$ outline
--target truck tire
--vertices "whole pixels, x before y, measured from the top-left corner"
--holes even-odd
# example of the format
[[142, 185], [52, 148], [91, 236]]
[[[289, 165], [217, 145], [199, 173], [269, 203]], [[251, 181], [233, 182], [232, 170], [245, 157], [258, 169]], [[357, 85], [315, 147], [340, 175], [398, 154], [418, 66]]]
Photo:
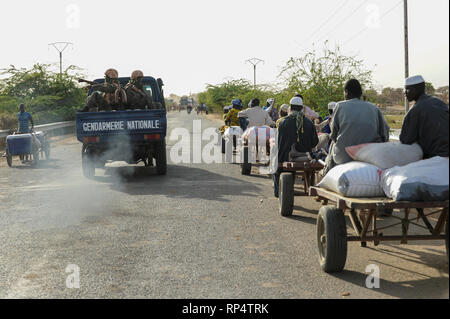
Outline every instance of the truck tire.
[[155, 154], [156, 164], [157, 174], [160, 175], [166, 175], [167, 169], [167, 161], [166, 150], [166, 146], [165, 139], [158, 144], [158, 145], [156, 149], [156, 156]]
[[91, 178], [95, 176], [95, 167], [90, 155], [89, 154], [86, 150], [86, 148], [83, 144], [82, 155], [82, 165], [83, 175], [87, 178]]
[[338, 208], [331, 206], [322, 206], [319, 211], [316, 228], [317, 232], [317, 239], [319, 254], [319, 261], [322, 270], [328, 273], [337, 272], [341, 272], [344, 268], [347, 256], [347, 233], [344, 213]]
[[280, 175], [279, 190], [279, 200], [280, 214], [286, 217], [291, 216], [293, 212], [294, 196], [294, 182], [295, 176], [291, 173], [283, 173]]
[[250, 162], [249, 164], [248, 155], [248, 147], [244, 147], [243, 149], [244, 155], [243, 163], [241, 163], [241, 174], [244, 175], [250, 175], [251, 173], [252, 164]]

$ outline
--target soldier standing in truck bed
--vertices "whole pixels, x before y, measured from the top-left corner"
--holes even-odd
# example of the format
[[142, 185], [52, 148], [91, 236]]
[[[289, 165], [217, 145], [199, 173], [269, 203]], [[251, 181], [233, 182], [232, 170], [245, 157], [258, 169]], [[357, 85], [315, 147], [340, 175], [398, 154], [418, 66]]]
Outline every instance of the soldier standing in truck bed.
[[113, 109], [118, 110], [122, 108], [127, 102], [127, 98], [125, 90], [122, 88], [118, 79], [118, 74], [117, 70], [111, 68], [105, 71], [105, 79], [104, 83], [92, 85], [93, 93], [88, 97], [85, 108], [82, 110], [83, 112], [110, 111]]
[[145, 109], [147, 108], [150, 109], [156, 108], [155, 104], [152, 102], [152, 98], [149, 94], [145, 92], [142, 82], [143, 76], [144, 78], [143, 72], [139, 70], [136, 70], [132, 72], [129, 83], [125, 87], [125, 89], [128, 99], [127, 109]]

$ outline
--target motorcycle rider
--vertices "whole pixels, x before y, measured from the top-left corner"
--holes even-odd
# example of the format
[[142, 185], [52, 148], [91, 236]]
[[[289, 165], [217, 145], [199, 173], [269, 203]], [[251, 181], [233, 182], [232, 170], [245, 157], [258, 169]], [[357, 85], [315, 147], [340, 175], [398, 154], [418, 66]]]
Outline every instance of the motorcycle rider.
[[239, 126], [239, 123], [238, 114], [242, 108], [242, 104], [239, 99], [234, 99], [232, 102], [232, 107], [226, 115], [224, 121], [225, 119], [225, 125], [228, 126]]
[[[275, 127], [276, 123], [272, 120], [268, 112], [264, 111], [260, 106], [260, 101], [256, 97], [250, 101], [249, 106], [246, 110], [240, 111], [237, 117], [243, 120], [239, 120], [242, 128], [244, 130], [248, 127], [268, 125], [268, 126]], [[245, 119], [247, 119], [248, 123], [247, 125], [244, 125]]]

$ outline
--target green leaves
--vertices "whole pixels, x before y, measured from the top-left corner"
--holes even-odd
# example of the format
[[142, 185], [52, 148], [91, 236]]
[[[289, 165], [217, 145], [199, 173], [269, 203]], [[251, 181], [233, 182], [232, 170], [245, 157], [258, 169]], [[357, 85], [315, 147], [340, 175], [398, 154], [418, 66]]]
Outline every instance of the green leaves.
[[325, 41], [323, 52], [319, 54], [315, 49], [307, 53], [302, 57], [290, 58], [280, 72], [279, 77], [284, 85], [288, 87], [288, 91], [301, 93], [304, 98], [304, 103], [317, 111], [323, 116], [327, 113], [327, 106], [330, 101], [338, 102], [344, 99], [344, 86], [346, 81], [352, 78], [358, 79], [363, 87], [370, 87], [372, 82], [372, 71], [365, 69], [363, 61], [353, 56], [346, 56], [341, 53], [338, 46], [333, 51], [327, 47], [327, 43]]
[[288, 104], [293, 95], [300, 93], [304, 98], [304, 103], [324, 116], [328, 113], [327, 106], [330, 101], [340, 101], [344, 99], [344, 85], [346, 81], [352, 78], [358, 79], [363, 87], [371, 88], [372, 78], [372, 71], [365, 69], [363, 61], [355, 57], [343, 55], [338, 48], [332, 50], [327, 48], [327, 43], [325, 42], [323, 50], [320, 54], [314, 50], [301, 57], [291, 57], [283, 67], [278, 77], [278, 85], [259, 85], [254, 90], [252, 83], [244, 79], [226, 81], [217, 85], [208, 84], [205, 91], [199, 94], [200, 103], [205, 103], [217, 112], [222, 112], [223, 107], [231, 104], [231, 100], [235, 98], [241, 98], [245, 107], [252, 98], [259, 98], [263, 106], [269, 97], [275, 98], [278, 107], [284, 103]]
[[[27, 111], [31, 112], [36, 124], [43, 124], [58, 121], [72, 120], [75, 116], [75, 112], [74, 107], [81, 107], [85, 102], [87, 95], [86, 91], [78, 86], [77, 77], [84, 77], [78, 73], [80, 69], [74, 66], [70, 66], [61, 74], [52, 72], [49, 64], [36, 64], [29, 69], [21, 68], [17, 68], [13, 65], [7, 68], [0, 70], [0, 74], [5, 77], [0, 80], [0, 114], [14, 114], [18, 113], [18, 104], [25, 103]], [[9, 121], [0, 122], [0, 129], [9, 127], [4, 127]], [[4, 119], [11, 117], [4, 115]]]

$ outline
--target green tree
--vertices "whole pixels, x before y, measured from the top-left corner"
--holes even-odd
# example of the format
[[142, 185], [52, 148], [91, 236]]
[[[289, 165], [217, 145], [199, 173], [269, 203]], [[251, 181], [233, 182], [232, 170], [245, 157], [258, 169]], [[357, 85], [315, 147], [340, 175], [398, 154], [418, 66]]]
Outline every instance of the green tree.
[[404, 90], [400, 88], [395, 88], [387, 87], [383, 89], [381, 94], [382, 98], [383, 104], [388, 105], [400, 105], [403, 103], [404, 99]]
[[435, 94], [440, 98], [446, 103], [448, 104], [449, 102], [449, 86], [445, 86], [437, 88]]
[[364, 95], [366, 98], [366, 100], [370, 102], [375, 104], [379, 104], [380, 102], [379, 95], [377, 91], [375, 89], [371, 88], [364, 91]]
[[436, 90], [435, 89], [431, 82], [425, 82], [425, 90], [426, 94], [431, 95], [435, 95]]
[[364, 67], [363, 61], [353, 56], [346, 56], [341, 53], [339, 48], [332, 50], [327, 47], [327, 42], [325, 42], [323, 51], [320, 55], [315, 49], [301, 57], [295, 58], [290, 58], [282, 69], [279, 76], [290, 94], [298, 92], [304, 97], [305, 104], [320, 112], [324, 116], [327, 112], [327, 106], [330, 101], [340, 101], [344, 99], [344, 85], [346, 81], [352, 78], [358, 79], [364, 89], [371, 87], [372, 79], [372, 71], [368, 70]]
[[78, 68], [74, 66], [70, 66], [61, 74], [50, 71], [51, 64], [36, 64], [29, 69], [23, 68], [17, 68], [13, 65], [7, 68], [0, 70], [0, 74], [4, 77], [0, 82], [0, 114], [4, 114], [15, 115], [18, 110], [18, 104], [24, 103], [33, 116], [35, 123], [41, 124], [58, 121], [73, 120], [75, 117], [75, 108], [78, 108], [84, 104], [88, 93], [78, 85], [77, 78], [82, 76], [79, 72]]

